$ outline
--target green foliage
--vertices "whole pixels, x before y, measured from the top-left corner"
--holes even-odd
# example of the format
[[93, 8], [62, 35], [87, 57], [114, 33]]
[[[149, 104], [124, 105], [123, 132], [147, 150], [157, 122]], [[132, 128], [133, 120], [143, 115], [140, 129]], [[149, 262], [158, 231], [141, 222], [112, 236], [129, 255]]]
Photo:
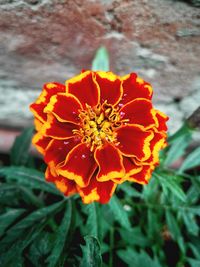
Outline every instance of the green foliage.
[[[177, 267], [184, 266], [195, 267], [200, 266], [200, 256], [199, 223], [200, 209], [199, 205], [200, 195], [200, 176], [198, 168], [200, 164], [200, 152], [199, 147], [190, 152], [190, 145], [192, 138], [192, 132], [185, 124], [179, 131], [169, 138], [169, 145], [162, 154], [161, 164], [155, 171], [149, 185], [143, 186], [132, 183], [125, 183], [119, 186], [117, 191], [108, 204], [104, 205], [93, 203], [85, 206], [77, 196], [66, 198], [58, 191], [54, 185], [45, 181], [44, 174], [40, 170], [43, 163], [39, 164], [36, 170], [34, 161], [28, 152], [31, 138], [31, 130], [24, 131], [17, 139], [12, 149], [10, 166], [1, 166], [0, 172], [0, 266], [7, 267], [17, 266], [58, 267], [64, 266], [81, 267], [110, 267], [114, 266], [147, 267]], [[180, 158], [184, 159], [179, 170], [171, 167]], [[170, 257], [174, 252], [177, 257]]]

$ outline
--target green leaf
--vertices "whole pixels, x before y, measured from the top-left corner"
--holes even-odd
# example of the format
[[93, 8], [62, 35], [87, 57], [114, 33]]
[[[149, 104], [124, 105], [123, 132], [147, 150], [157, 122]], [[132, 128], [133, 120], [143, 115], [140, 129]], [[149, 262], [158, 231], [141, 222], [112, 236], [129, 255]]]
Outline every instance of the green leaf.
[[42, 231], [38, 237], [34, 240], [30, 247], [30, 248], [29, 252], [27, 256], [30, 260], [32, 262], [33, 266], [36, 266], [41, 267], [46, 266], [45, 262], [44, 262], [47, 257], [51, 252], [54, 246], [55, 238], [56, 240], [57, 234], [55, 233], [51, 233], [46, 231]]
[[35, 239], [36, 239], [42, 230], [44, 228], [45, 224], [37, 225], [25, 232], [23, 236], [20, 236], [18, 240], [16, 242], [12, 243], [10, 243], [9, 249], [8, 249], [2, 253], [2, 251], [0, 251], [1, 256], [0, 259], [0, 266], [2, 266], [11, 267], [17, 265], [14, 263], [20, 259], [21, 259], [21, 254], [26, 247]]
[[122, 183], [124, 184], [120, 184], [119, 187], [122, 191], [123, 191], [130, 197], [141, 197], [141, 193], [139, 192], [132, 186], [131, 185], [130, 183]]
[[182, 217], [186, 227], [187, 227], [188, 232], [193, 235], [196, 236], [198, 236], [199, 230], [199, 228], [195, 219], [195, 215], [189, 212], [181, 212]]
[[123, 228], [119, 229], [119, 232], [121, 236], [122, 240], [123, 240], [126, 242], [126, 246], [128, 244], [132, 246], [133, 245], [142, 247], [146, 247], [146, 246], [150, 245], [148, 238], [142, 233], [140, 227], [133, 227], [135, 228], [131, 228], [131, 230], [128, 230]]
[[47, 260], [48, 264], [49, 267], [56, 267], [57, 265], [57, 263], [63, 251], [64, 246], [68, 235], [69, 228], [71, 223], [72, 211], [72, 206], [71, 201], [69, 198], [66, 204], [66, 206], [65, 213], [61, 224], [57, 231], [57, 237], [55, 241], [54, 247], [50, 255]]
[[200, 147], [196, 148], [192, 153], [190, 153], [184, 161], [179, 170], [179, 173], [183, 173], [186, 170], [196, 167], [200, 165]]
[[94, 237], [98, 238], [98, 224], [99, 226], [98, 220], [97, 209], [97, 205], [96, 203], [92, 203], [88, 205], [84, 205], [83, 208], [84, 212], [88, 215], [85, 227], [86, 231], [85, 231], [87, 235], [96, 236]]
[[181, 230], [180, 232], [179, 226], [176, 219], [175, 218], [172, 213], [168, 210], [166, 210], [166, 221], [170, 232], [174, 240], [178, 243], [180, 248], [183, 253], [185, 253], [185, 246], [182, 235], [181, 234]]
[[138, 253], [132, 249], [128, 247], [126, 250], [121, 250], [117, 251], [117, 254], [121, 259], [123, 261], [130, 267], [161, 267], [160, 263], [155, 259], [152, 259], [147, 253], [143, 251], [140, 253]]
[[167, 156], [164, 163], [165, 163], [166, 166], [168, 166], [177, 160], [182, 156], [184, 155], [185, 151], [189, 144], [191, 140], [191, 135], [192, 134], [188, 133], [184, 135], [183, 135], [178, 138], [171, 144], [170, 148], [167, 153]]
[[6, 229], [7, 228], [19, 217], [25, 212], [25, 209], [8, 209], [4, 214], [0, 215], [0, 237], [3, 234]]
[[34, 169], [32, 169], [20, 166], [21, 167], [10, 166], [12, 167], [4, 167], [0, 169], [0, 175], [2, 175], [6, 176], [7, 180], [13, 180], [22, 185], [33, 189], [38, 189], [51, 193], [58, 195], [62, 195], [61, 194], [52, 183], [45, 181], [44, 174]]
[[28, 159], [28, 154], [30, 146], [33, 133], [33, 127], [30, 127], [26, 129], [17, 137], [16, 137], [15, 141], [11, 149], [11, 153], [10, 158], [12, 166], [13, 165], [24, 165], [27, 163]]
[[0, 204], [3, 205], [10, 206], [14, 206], [18, 205], [20, 198], [20, 192], [19, 188], [16, 187], [16, 185], [6, 184], [1, 184], [0, 187]]
[[163, 188], [163, 192], [165, 189], [165, 187], [169, 189], [175, 196], [181, 200], [181, 201], [186, 202], [186, 196], [184, 192], [179, 184], [178, 176], [176, 179], [176, 176], [168, 175], [161, 173], [163, 174], [159, 174], [154, 172], [153, 175], [154, 176], [158, 179], [160, 183]]
[[81, 261], [80, 267], [101, 267], [102, 265], [102, 260], [100, 246], [99, 242], [97, 238], [92, 236], [86, 236], [84, 238], [86, 242], [86, 246], [82, 246], [83, 254], [83, 258]]
[[132, 228], [131, 227], [131, 226], [128, 216], [127, 212], [123, 209], [123, 207], [121, 203], [115, 195], [111, 198], [111, 199], [109, 203], [108, 202], [109, 207], [112, 211], [114, 215], [116, 221], [122, 226], [128, 229]]
[[62, 207], [64, 203], [64, 201], [60, 201], [50, 206], [39, 209], [35, 211], [28, 215], [13, 226], [8, 230], [6, 236], [1, 240], [0, 245], [6, 245], [13, 242], [15, 240], [20, 236], [24, 234], [23, 233], [26, 229], [31, 227], [36, 224], [39, 224], [46, 220], [50, 217], [54, 215], [55, 213], [59, 212]]
[[109, 71], [109, 56], [106, 48], [104, 47], [100, 47], [97, 51], [94, 58], [92, 62], [92, 70], [95, 71]]
[[193, 259], [188, 257], [187, 260], [191, 267], [199, 267], [200, 265], [200, 260]]

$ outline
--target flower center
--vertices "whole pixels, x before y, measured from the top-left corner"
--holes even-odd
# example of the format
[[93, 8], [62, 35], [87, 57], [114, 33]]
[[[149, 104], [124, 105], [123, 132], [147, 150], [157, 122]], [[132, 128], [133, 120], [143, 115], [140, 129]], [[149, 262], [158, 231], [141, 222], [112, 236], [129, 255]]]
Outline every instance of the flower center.
[[97, 147], [102, 145], [105, 141], [117, 144], [115, 129], [121, 126], [125, 121], [121, 119], [119, 112], [119, 108], [114, 107], [105, 101], [102, 105], [98, 105], [93, 108], [86, 104], [86, 109], [80, 111], [79, 116], [81, 120], [82, 126], [79, 130], [73, 130], [74, 134], [81, 136], [82, 142], [86, 143], [90, 145], [92, 151]]

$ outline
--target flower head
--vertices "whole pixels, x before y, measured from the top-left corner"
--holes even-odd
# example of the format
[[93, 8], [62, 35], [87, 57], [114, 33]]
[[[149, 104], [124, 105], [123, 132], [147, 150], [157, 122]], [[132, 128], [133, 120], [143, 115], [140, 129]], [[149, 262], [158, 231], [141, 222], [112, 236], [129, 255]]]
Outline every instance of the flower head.
[[117, 186], [125, 181], [131, 181], [143, 184], [148, 183], [152, 172], [159, 163], [158, 153], [166, 144], [166, 122], [168, 118], [165, 114], [153, 108], [151, 100], [152, 96], [152, 87], [136, 75], [132, 73], [124, 77], [117, 76], [111, 72], [102, 72], [84, 71], [79, 75], [67, 81], [65, 85], [57, 83], [49, 83], [45, 84], [42, 92], [38, 99], [30, 107], [35, 117], [36, 134], [33, 139], [33, 143], [40, 153], [44, 154], [44, 159], [47, 165], [45, 176], [48, 181], [54, 182], [58, 189], [68, 196], [72, 194], [79, 193], [84, 203], [90, 203], [94, 201], [105, 203], [109, 201]]

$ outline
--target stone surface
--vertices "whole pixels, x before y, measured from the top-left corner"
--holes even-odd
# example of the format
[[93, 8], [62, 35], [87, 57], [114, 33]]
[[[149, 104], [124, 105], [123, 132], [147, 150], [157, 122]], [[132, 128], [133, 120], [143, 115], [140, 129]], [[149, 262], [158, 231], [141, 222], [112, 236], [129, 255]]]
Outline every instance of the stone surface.
[[110, 54], [111, 64], [111, 70], [121, 75], [134, 71], [153, 85], [155, 91], [154, 96], [155, 105], [159, 107], [171, 117], [169, 124], [170, 128], [173, 132], [180, 124], [184, 117], [190, 114], [200, 102], [200, 9], [190, 4], [198, 5], [198, 1], [188, 1], [184, 2], [164, 0], [120, 0], [20, 0], [0, 0], [0, 125], [21, 127], [30, 124], [32, 120], [31, 114], [28, 109], [29, 103], [33, 101], [38, 94], [42, 84], [48, 81], [56, 81], [63, 82], [68, 78], [78, 73], [83, 69], [90, 68], [91, 62], [97, 48], [102, 45], [106, 46]]

